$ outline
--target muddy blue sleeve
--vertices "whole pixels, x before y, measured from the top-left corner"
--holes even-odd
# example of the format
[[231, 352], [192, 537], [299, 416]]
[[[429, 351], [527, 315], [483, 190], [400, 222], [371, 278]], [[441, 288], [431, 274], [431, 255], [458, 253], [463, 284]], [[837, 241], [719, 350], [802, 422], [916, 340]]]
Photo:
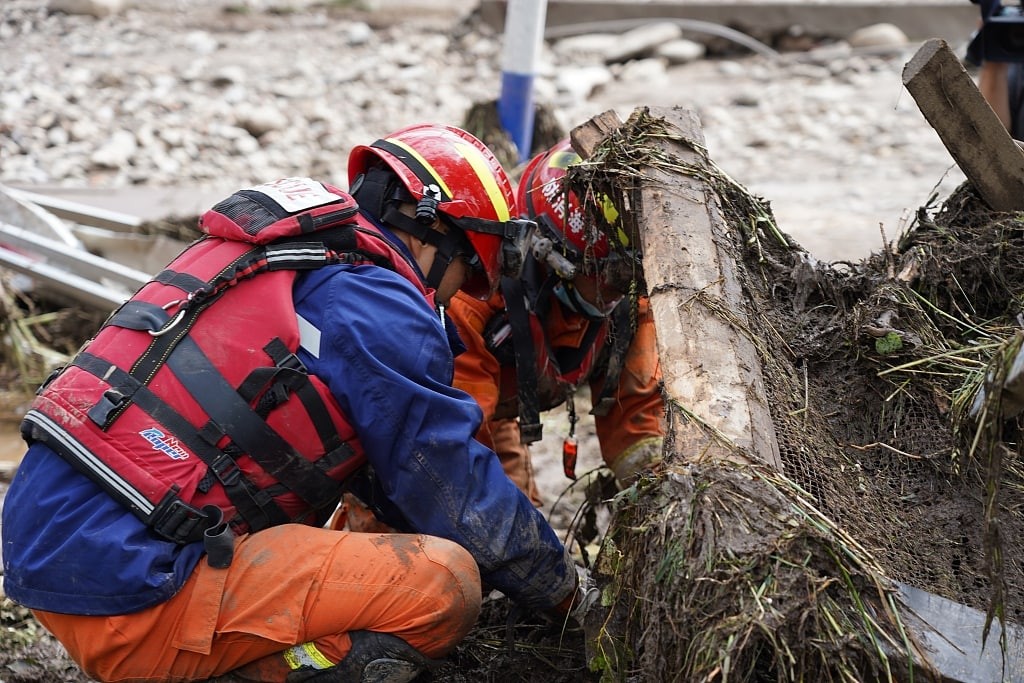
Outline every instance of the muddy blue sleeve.
[[320, 343], [315, 356], [306, 348], [300, 353], [304, 363], [327, 383], [355, 428], [385, 497], [413, 531], [443, 537], [463, 545], [477, 560], [484, 582], [529, 607], [546, 608], [558, 603], [573, 589], [575, 578], [570, 557], [542, 515], [505, 475], [495, 454], [473, 438], [483, 416], [471, 396], [451, 387], [454, 363], [447, 336], [437, 314], [411, 285], [390, 271], [370, 266], [341, 266], [305, 276], [296, 288], [297, 312], [319, 330]]

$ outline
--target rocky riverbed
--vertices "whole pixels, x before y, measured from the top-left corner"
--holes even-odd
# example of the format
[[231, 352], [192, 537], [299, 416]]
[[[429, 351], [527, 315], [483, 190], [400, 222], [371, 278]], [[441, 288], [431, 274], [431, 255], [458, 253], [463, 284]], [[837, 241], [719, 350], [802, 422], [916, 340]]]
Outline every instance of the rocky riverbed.
[[[344, 185], [348, 149], [403, 125], [426, 120], [461, 123], [473, 104], [499, 97], [503, 37], [475, 18], [471, 0], [376, 0], [375, 5], [309, 0], [91, 0], [50, 0], [54, 5], [94, 7], [93, 15], [54, 12], [47, 0], [8, 0], [0, 6], [0, 57], [6, 84], [0, 96], [0, 183], [59, 192], [93, 193], [107, 204], [118, 201], [116, 190], [183, 188], [180, 214], [241, 185], [287, 175], [313, 175]], [[659, 32], [648, 47], [624, 54], [621, 34], [571, 34], [544, 44], [536, 85], [537, 101], [552, 111], [566, 130], [612, 107], [625, 119], [636, 106], [681, 106], [699, 113], [712, 159], [731, 176], [772, 202], [781, 226], [823, 260], [857, 258], [882, 245], [880, 225], [890, 240], [935, 187], [946, 193], [963, 177], [903, 86], [899, 74], [917, 46], [906, 42], [896, 27], [881, 26], [847, 37], [791, 37], [785, 44], [811, 48], [769, 57], [717, 39], [714, 58], [703, 57], [702, 35]], [[94, 9], [107, 3], [122, 8], [110, 15]]]

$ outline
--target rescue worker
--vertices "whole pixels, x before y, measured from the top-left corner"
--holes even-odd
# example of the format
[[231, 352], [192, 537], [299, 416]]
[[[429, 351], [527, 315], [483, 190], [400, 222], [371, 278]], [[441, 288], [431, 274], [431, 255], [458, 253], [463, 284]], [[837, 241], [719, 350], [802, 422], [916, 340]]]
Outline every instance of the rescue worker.
[[[570, 432], [564, 445], [565, 471], [570, 478], [575, 477], [574, 392], [588, 383], [602, 457], [621, 485], [629, 484], [640, 469], [660, 459], [664, 430], [660, 375], [652, 319], [646, 297], [627, 298], [633, 271], [631, 260], [614, 252], [607, 238], [588, 226], [578, 197], [565, 186], [566, 167], [581, 160], [566, 139], [533, 158], [526, 166], [516, 192], [519, 211], [539, 224], [521, 278], [502, 278], [500, 291], [486, 301], [456, 294], [449, 311], [468, 350], [456, 358], [455, 385], [473, 396], [484, 411], [484, 421], [476, 438], [496, 451], [507, 474], [539, 507], [542, 503], [533, 472], [529, 444], [542, 438], [539, 413], [567, 402], [570, 412]], [[614, 222], [614, 210], [609, 204], [605, 211]]]
[[[350, 193], [309, 179], [285, 179], [237, 192], [201, 217], [207, 236], [193, 244], [113, 315], [71, 363], [41, 388], [22, 426], [29, 448], [5, 498], [2, 525], [5, 592], [32, 611], [90, 677], [102, 681], [270, 681], [408, 681], [451, 651], [472, 627], [479, 613], [483, 581], [530, 609], [578, 617], [584, 591], [571, 559], [546, 521], [505, 475], [493, 453], [474, 439], [481, 412], [471, 397], [451, 387], [455, 338], [443, 307], [458, 288], [487, 297], [504, 271], [515, 272], [516, 247], [531, 226], [516, 218], [513, 186], [491, 152], [472, 135], [451, 126], [414, 125], [352, 151], [349, 160]], [[322, 528], [355, 474], [366, 481], [376, 508], [400, 534], [363, 534]]]

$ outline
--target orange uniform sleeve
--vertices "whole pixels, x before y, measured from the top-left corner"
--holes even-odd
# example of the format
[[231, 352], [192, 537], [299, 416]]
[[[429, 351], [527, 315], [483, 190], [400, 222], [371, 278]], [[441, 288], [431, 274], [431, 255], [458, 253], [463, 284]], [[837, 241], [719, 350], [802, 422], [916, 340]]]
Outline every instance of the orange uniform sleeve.
[[504, 301], [499, 293], [486, 302], [470, 297], [460, 291], [453, 297], [448, 312], [468, 350], [455, 358], [455, 373], [453, 385], [471, 395], [482, 409], [484, 418], [475, 438], [496, 452], [506, 474], [527, 496], [535, 506], [540, 507], [542, 501], [535, 482], [529, 449], [521, 441], [518, 422], [515, 418], [495, 419], [495, 414], [500, 394], [501, 372], [500, 364], [488, 350], [483, 335], [483, 330], [492, 317], [504, 308]]
[[[639, 449], [653, 450], [660, 457], [660, 449], [665, 430], [664, 419], [664, 404], [661, 389], [661, 371], [657, 351], [653, 318], [646, 296], [638, 300], [637, 328], [627, 353], [615, 397], [615, 403], [607, 415], [595, 417], [596, 430], [605, 463], [619, 476], [618, 463]], [[604, 376], [592, 378], [591, 391], [593, 396], [599, 395]]]
[[[451, 301], [447, 311], [467, 349], [455, 358], [455, 369], [453, 385], [471, 395], [483, 411], [484, 426], [494, 417], [499, 397], [501, 369], [497, 360], [488, 350], [483, 335], [484, 327], [495, 314], [504, 309], [504, 301], [499, 292], [486, 301], [481, 301], [458, 291]], [[490, 444], [490, 438], [483, 443]]]

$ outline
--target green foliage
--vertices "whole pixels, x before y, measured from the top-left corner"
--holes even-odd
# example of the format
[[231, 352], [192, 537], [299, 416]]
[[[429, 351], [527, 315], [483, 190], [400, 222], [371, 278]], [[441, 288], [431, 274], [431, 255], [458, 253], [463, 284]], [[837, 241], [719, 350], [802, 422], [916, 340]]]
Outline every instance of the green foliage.
[[655, 580], [660, 583], [674, 584], [677, 580], [681, 572], [685, 573], [686, 563], [688, 556], [686, 549], [680, 544], [671, 542], [665, 550], [664, 554], [660, 559], [655, 576]]
[[875, 340], [875, 349], [879, 354], [884, 355], [895, 353], [903, 348], [903, 340], [900, 334], [893, 331], [888, 331], [884, 336], [880, 337]]

